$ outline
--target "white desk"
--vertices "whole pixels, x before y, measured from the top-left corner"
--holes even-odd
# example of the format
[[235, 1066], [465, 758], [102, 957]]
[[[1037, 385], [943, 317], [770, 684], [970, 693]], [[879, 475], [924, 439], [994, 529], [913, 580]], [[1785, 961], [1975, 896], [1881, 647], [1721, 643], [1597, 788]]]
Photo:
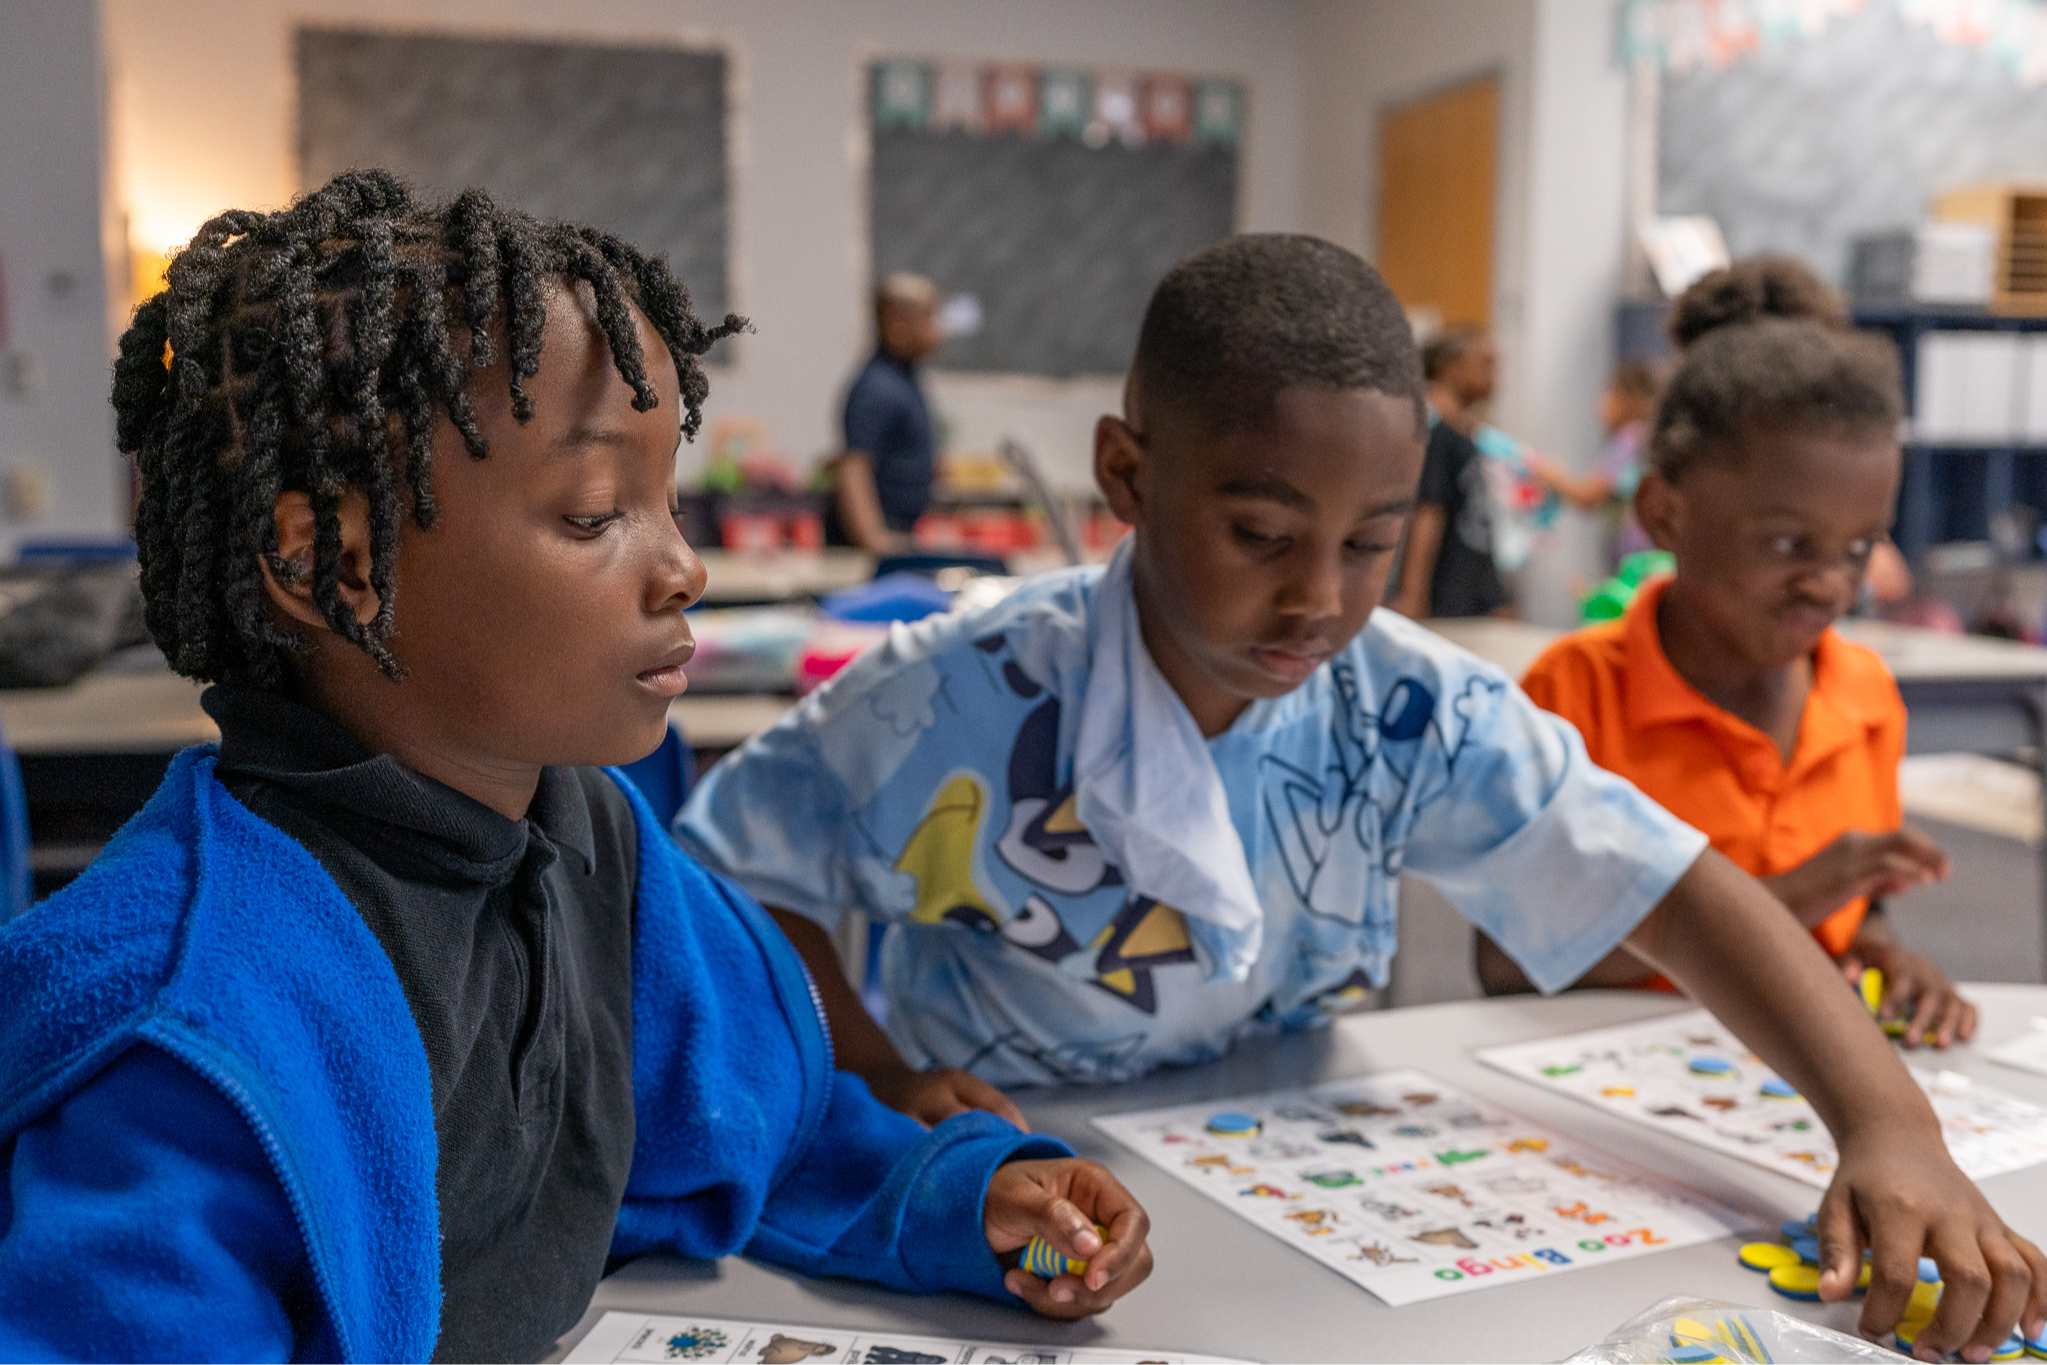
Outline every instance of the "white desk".
[[770, 555], [750, 555], [709, 548], [698, 552], [706, 570], [707, 582], [702, 602], [707, 605], [759, 604], [818, 597], [869, 582], [873, 574], [874, 558], [861, 550], [829, 549], [813, 552], [782, 552]]
[[[1834, 1306], [1785, 1300], [1735, 1260], [1739, 1238], [1394, 1309], [1095, 1132], [1090, 1115], [1228, 1097], [1410, 1065], [1638, 1162], [1773, 1225], [1816, 1206], [1816, 1192], [1786, 1178], [1666, 1137], [1480, 1065], [1470, 1055], [1476, 1047], [1620, 1023], [1687, 1006], [1636, 993], [1587, 993], [1548, 1000], [1521, 997], [1356, 1015], [1321, 1033], [1251, 1042], [1220, 1062], [1113, 1088], [1018, 1092], [1029, 1121], [1108, 1165], [1147, 1207], [1157, 1268], [1149, 1282], [1089, 1325], [1061, 1326], [1012, 1308], [958, 1296], [919, 1298], [840, 1281], [809, 1281], [739, 1258], [710, 1263], [648, 1256], [603, 1281], [571, 1343], [606, 1309], [760, 1318], [827, 1327], [867, 1326], [1033, 1343], [1189, 1350], [1261, 1360], [1556, 1360], [1600, 1338], [1630, 1315], [1671, 1294], [1688, 1293], [1779, 1309], [1853, 1333], [1860, 1300]], [[1949, 1054], [1940, 1063], [2034, 1102], [2047, 1102], [2047, 1079], [1986, 1061], [1979, 1052], [2025, 1029], [2030, 1015], [2047, 1011], [2047, 988], [1985, 984], [1966, 988], [1983, 1012], [1981, 1043]], [[1982, 1187], [2005, 1218], [2036, 1242], [2047, 1235], [2047, 1165], [1990, 1179]]]
[[[164, 669], [143, 673], [93, 673], [63, 688], [0, 690], [0, 731], [19, 754], [35, 756], [170, 753], [190, 745], [216, 742], [219, 731], [199, 705], [201, 686]], [[787, 696], [729, 695], [693, 696], [686, 693], [671, 704], [670, 717], [694, 748], [722, 750], [735, 747], [775, 722], [795, 701]]]
[[218, 730], [199, 705], [201, 686], [165, 669], [134, 673], [94, 672], [63, 688], [0, 690], [0, 728], [15, 752], [27, 756], [139, 754], [167, 753], [218, 739]]
[[1518, 681], [1539, 655], [1564, 632], [1518, 620], [1494, 617], [1431, 618], [1419, 624], [1484, 660], [1497, 666]]

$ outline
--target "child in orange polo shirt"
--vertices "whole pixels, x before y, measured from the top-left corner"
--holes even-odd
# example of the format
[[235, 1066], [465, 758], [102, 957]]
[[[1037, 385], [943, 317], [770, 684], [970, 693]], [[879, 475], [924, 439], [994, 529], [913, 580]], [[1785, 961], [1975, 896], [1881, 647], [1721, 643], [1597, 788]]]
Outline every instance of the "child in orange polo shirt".
[[[1646, 532], [1676, 558], [1675, 576], [1646, 586], [1624, 617], [1560, 639], [1531, 667], [1522, 685], [1537, 703], [1575, 723], [1595, 763], [1627, 777], [1668, 810], [1707, 834], [1715, 848], [1768, 885], [1853, 978], [1869, 965], [1885, 972], [1884, 1017], [1911, 1014], [1905, 1040], [1943, 1047], [1974, 1033], [1975, 1013], [1936, 966], [1900, 945], [1873, 900], [1946, 876], [1947, 857], [1926, 837], [1903, 827], [1896, 774], [1907, 727], [1903, 701], [1881, 661], [1830, 628], [1855, 603], [1872, 551], [1888, 531], [1900, 473], [1900, 387], [1895, 354], [1826, 318], [1773, 316], [1766, 307], [1730, 308], [1726, 291], [1714, 292], [1709, 318], [1690, 317], [1682, 299], [1671, 330], [1693, 341], [1656, 414], [1636, 511]], [[1670, 986], [1622, 948], [1578, 984]], [[1489, 993], [1524, 988], [1505, 954], [1481, 939], [1478, 970]]]

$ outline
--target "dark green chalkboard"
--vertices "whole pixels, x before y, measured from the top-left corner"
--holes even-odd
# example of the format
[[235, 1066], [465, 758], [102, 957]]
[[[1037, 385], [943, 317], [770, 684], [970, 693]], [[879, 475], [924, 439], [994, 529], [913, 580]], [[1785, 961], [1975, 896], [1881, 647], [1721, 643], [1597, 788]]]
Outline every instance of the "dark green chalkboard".
[[721, 316], [728, 307], [727, 61], [723, 52], [375, 30], [302, 28], [298, 42], [300, 183], [311, 189], [342, 169], [382, 165], [433, 193], [448, 194], [476, 184], [536, 215], [596, 223], [650, 252], [665, 253], [705, 317]]
[[980, 300], [984, 323], [977, 334], [948, 341], [932, 361], [938, 368], [1059, 376], [1121, 374], [1127, 367], [1148, 296], [1161, 275], [1183, 256], [1234, 231], [1239, 172], [1237, 147], [1217, 144], [1090, 147], [1077, 138], [887, 127], [872, 131], [870, 224], [875, 274], [908, 269], [931, 277], [945, 295], [968, 293]]

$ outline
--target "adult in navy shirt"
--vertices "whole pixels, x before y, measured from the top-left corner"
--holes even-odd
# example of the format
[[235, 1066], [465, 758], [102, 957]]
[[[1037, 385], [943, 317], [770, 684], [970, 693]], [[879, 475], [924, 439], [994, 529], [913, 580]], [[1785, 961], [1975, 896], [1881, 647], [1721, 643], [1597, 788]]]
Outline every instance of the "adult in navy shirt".
[[883, 279], [875, 294], [877, 350], [848, 389], [844, 413], [844, 450], [837, 465], [836, 527], [850, 543], [880, 555], [909, 549], [911, 528], [929, 504], [936, 463], [930, 411], [918, 380], [917, 363], [938, 345], [937, 291], [930, 281], [914, 274], [894, 273]]

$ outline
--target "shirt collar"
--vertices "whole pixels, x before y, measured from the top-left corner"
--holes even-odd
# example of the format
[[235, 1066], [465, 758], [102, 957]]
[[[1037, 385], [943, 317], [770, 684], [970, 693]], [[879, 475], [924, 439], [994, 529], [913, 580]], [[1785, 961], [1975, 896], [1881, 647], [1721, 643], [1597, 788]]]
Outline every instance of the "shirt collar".
[[877, 361], [913, 378], [917, 375], [919, 362], [898, 356], [881, 346], [877, 346], [875, 357]]
[[525, 855], [530, 834], [539, 833], [548, 845], [576, 854], [586, 875], [595, 867], [595, 839], [589, 813], [574, 774], [566, 769], [544, 768], [525, 821], [515, 821], [463, 793], [413, 770], [391, 755], [374, 753], [327, 715], [281, 694], [222, 684], [207, 689], [201, 703], [221, 728], [220, 768], [284, 785], [306, 799], [336, 807], [351, 816], [402, 831], [406, 842], [442, 871], [489, 883], [508, 879]]
[[[1629, 727], [1638, 730], [1671, 723], [1702, 722], [1724, 732], [1739, 733], [1767, 746], [1774, 755], [1776, 745], [1755, 728], [1710, 700], [1677, 672], [1661, 645], [1656, 613], [1671, 580], [1665, 575], [1642, 585], [1624, 619], [1624, 645], [1628, 682], [1623, 696]], [[1862, 739], [1864, 731], [1884, 719], [1883, 700], [1867, 688], [1853, 685], [1849, 644], [1830, 626], [1814, 646], [1812, 684], [1802, 716], [1792, 767], [1810, 763]]]

